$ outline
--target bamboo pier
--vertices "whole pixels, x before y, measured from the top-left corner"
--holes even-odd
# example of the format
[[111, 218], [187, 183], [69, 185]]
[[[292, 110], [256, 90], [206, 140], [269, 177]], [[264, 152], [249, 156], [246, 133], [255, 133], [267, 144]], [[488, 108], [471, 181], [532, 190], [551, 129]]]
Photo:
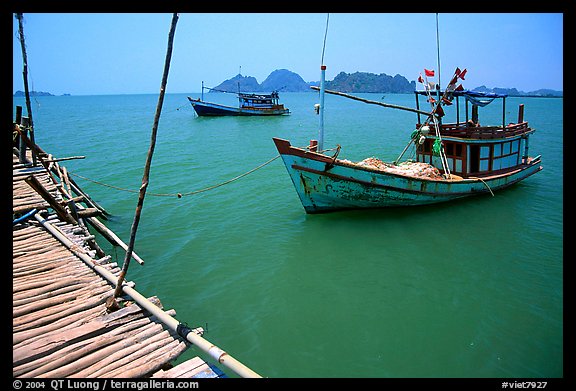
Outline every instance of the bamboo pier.
[[[175, 319], [176, 311], [172, 309], [165, 310], [157, 296], [145, 298], [135, 290], [133, 282], [123, 282], [117, 308], [109, 309], [105, 303], [113, 296], [121, 269], [98, 245], [88, 226], [96, 229], [115, 246], [121, 240], [96, 219], [108, 214], [76, 185], [72, 185], [66, 169], [57, 163], [65, 158], [55, 159], [29, 140], [26, 134], [26, 128], [15, 121], [13, 134], [13, 376], [20, 378], [215, 378], [226, 377], [225, 373], [216, 366], [196, 357], [174, 366], [174, 361], [192, 345], [209, 354], [217, 363], [230, 369], [242, 377], [256, 377], [260, 376], [202, 337], [203, 331], [201, 327], [190, 329]], [[36, 165], [31, 160], [33, 153], [38, 161]]]

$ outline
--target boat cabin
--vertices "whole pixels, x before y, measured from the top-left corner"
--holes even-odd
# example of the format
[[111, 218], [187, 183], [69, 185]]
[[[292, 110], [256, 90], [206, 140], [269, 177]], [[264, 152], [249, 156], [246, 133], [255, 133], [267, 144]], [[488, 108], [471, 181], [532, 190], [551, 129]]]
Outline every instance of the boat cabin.
[[[518, 119], [516, 123], [506, 124], [505, 111], [505, 99], [508, 95], [489, 93], [484, 93], [469, 91], [454, 91], [452, 96], [456, 98], [456, 123], [442, 123], [442, 116], [438, 120], [438, 132], [431, 118], [425, 118], [425, 123], [421, 125], [421, 114], [418, 114], [418, 123], [416, 128], [419, 132], [419, 138], [416, 142], [416, 161], [430, 164], [443, 171], [442, 158], [435, 147], [440, 138], [446, 164], [450, 172], [463, 178], [495, 175], [511, 171], [528, 162], [529, 137], [535, 130], [530, 128], [523, 118], [523, 105], [519, 105]], [[485, 106], [497, 98], [502, 99], [502, 123], [494, 126], [485, 126], [480, 124], [478, 116], [478, 108]], [[417, 108], [419, 109], [419, 95], [426, 95], [426, 91], [415, 91]], [[465, 99], [464, 118], [461, 118], [460, 98]], [[438, 90], [438, 97], [442, 95]]]
[[279, 106], [284, 106], [279, 104], [279, 93], [275, 91], [270, 94], [264, 94], [242, 93], [238, 93], [240, 108], [279, 108]]

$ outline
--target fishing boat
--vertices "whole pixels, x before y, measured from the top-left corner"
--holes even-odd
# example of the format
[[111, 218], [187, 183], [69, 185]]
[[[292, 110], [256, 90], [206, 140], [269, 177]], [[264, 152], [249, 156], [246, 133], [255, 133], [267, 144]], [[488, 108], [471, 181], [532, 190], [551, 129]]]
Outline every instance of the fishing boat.
[[[464, 80], [465, 71], [457, 68], [447, 88], [443, 91], [426, 78], [434, 72], [425, 69], [426, 81], [420, 74], [419, 80], [426, 88], [416, 92], [416, 109], [371, 101], [335, 91], [323, 90], [323, 84], [325, 67], [323, 64], [320, 91], [320, 115], [323, 108], [323, 93], [331, 93], [377, 105], [416, 112], [418, 117], [408, 143], [398, 158], [387, 163], [373, 157], [356, 162], [341, 158], [341, 145], [328, 149], [323, 149], [323, 120], [321, 116], [319, 140], [311, 140], [309, 146], [304, 148], [292, 146], [289, 140], [273, 138], [306, 213], [317, 213], [348, 209], [377, 208], [421, 205], [452, 201], [464, 197], [483, 194], [491, 194], [519, 182], [542, 170], [540, 155], [532, 158], [529, 154], [529, 138], [535, 131], [524, 119], [524, 105], [520, 104], [516, 123], [506, 123], [505, 95], [464, 90], [458, 80]], [[480, 123], [478, 116], [479, 109], [495, 101], [502, 101], [502, 123], [488, 126]], [[455, 99], [456, 123], [443, 123], [444, 107], [453, 105]], [[423, 95], [432, 107], [429, 112], [420, 109], [420, 100]], [[415, 159], [401, 160], [409, 148], [415, 149]], [[461, 98], [466, 103], [462, 109]]]
[[238, 107], [228, 106], [204, 101], [203, 96], [204, 89], [219, 91], [218, 90], [202, 86], [202, 94], [201, 98], [195, 99], [187, 97], [198, 116], [275, 116], [288, 114], [291, 112], [284, 105], [279, 103], [279, 95], [278, 91], [273, 91], [269, 94], [245, 93], [237, 92], [239, 103]]

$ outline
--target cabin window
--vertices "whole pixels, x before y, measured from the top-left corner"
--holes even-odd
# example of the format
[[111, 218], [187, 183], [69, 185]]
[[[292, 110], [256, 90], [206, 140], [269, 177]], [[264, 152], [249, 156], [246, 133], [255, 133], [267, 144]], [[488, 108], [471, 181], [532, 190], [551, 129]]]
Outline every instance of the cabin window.
[[455, 159], [456, 167], [454, 171], [457, 172], [463, 172], [462, 159]]
[[468, 173], [481, 172], [490, 170], [490, 165], [491, 145], [469, 145], [468, 164]]
[[447, 141], [449, 142], [444, 142], [446, 156], [448, 164], [450, 171], [457, 173], [462, 173], [464, 164], [463, 163], [463, 151], [462, 144], [455, 142], [451, 142]]
[[519, 158], [520, 140], [515, 140], [496, 144], [493, 146], [494, 151], [492, 167], [492, 170], [497, 170], [504, 169], [516, 166], [519, 162]]
[[512, 153], [518, 153], [519, 149], [519, 140], [517, 140], [512, 142]]
[[494, 158], [493, 161], [493, 170], [497, 170], [501, 169], [502, 165], [502, 158]]

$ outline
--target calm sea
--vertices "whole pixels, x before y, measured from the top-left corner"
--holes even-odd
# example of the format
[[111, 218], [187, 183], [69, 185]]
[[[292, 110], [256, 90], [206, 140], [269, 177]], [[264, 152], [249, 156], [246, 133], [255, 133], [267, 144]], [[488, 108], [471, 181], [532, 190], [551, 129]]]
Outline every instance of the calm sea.
[[[536, 131], [530, 141], [530, 155], [542, 154], [543, 171], [506, 190], [443, 205], [306, 215], [280, 158], [236, 181], [195, 195], [177, 196], [214, 186], [245, 173], [277, 156], [272, 137], [288, 138], [293, 145], [304, 146], [318, 135], [317, 92], [305, 93], [282, 93], [280, 99], [293, 114], [274, 118], [197, 118], [185, 94], [167, 94], [161, 115], [148, 190], [136, 239], [135, 252], [145, 260], [144, 266], [132, 261], [127, 277], [144, 296], [158, 296], [166, 309], [174, 308], [181, 323], [207, 329], [204, 337], [265, 377], [390, 378], [436, 377], [525, 378], [563, 377], [563, 99], [548, 98], [510, 98], [506, 100], [507, 123], [516, 120], [519, 103], [525, 103], [525, 118]], [[85, 156], [85, 159], [62, 162], [70, 172], [103, 184], [73, 176], [74, 180], [112, 215], [105, 224], [128, 243], [148, 149], [158, 95], [135, 95], [38, 97], [31, 100], [37, 144], [56, 157]], [[339, 157], [357, 161], [373, 156], [388, 161], [394, 160], [406, 145], [417, 119], [415, 114], [326, 95], [325, 148], [343, 145]], [[357, 94], [365, 98], [414, 108], [413, 94]], [[480, 108], [481, 122], [501, 123], [502, 106]], [[100, 238], [100, 245], [122, 265], [124, 252]], [[235, 95], [205, 94], [206, 99], [236, 106]], [[199, 355], [212, 361], [192, 346], [178, 361]], [[16, 97], [13, 104], [25, 107], [24, 100]]]

